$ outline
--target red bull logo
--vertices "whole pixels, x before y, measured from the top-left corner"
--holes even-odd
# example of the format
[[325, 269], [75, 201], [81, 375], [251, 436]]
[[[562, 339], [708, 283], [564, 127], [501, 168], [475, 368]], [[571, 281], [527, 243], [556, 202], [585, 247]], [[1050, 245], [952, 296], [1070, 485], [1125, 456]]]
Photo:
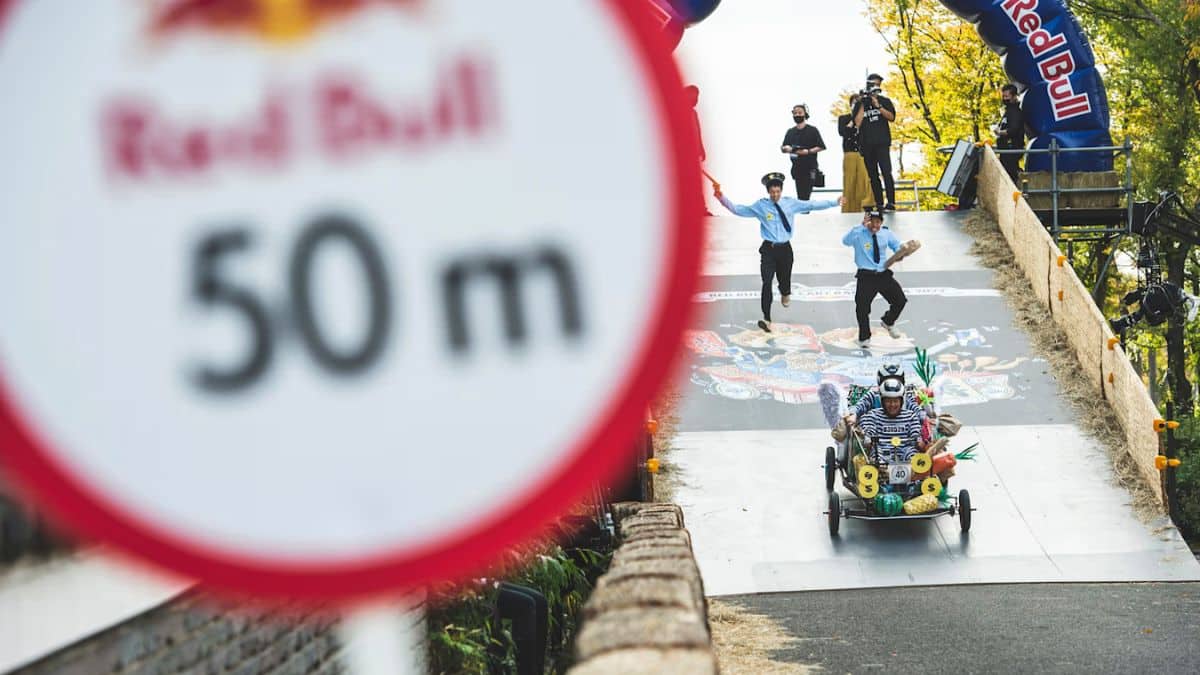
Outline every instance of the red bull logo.
[[422, 0], [160, 0], [154, 12], [151, 31], [157, 36], [193, 30], [227, 33], [238, 33], [277, 43], [293, 42], [307, 38], [323, 25], [373, 6], [382, 6], [408, 10], [418, 9], [422, 4]]
[[[172, 101], [167, 97], [138, 87], [112, 93], [99, 111], [101, 140], [110, 176], [125, 181], [142, 182], [203, 177], [229, 169], [265, 174], [284, 171], [301, 155], [313, 155], [342, 164], [380, 154], [418, 158], [436, 149], [467, 138], [477, 142], [498, 132], [494, 117], [486, 114], [485, 105], [494, 98], [491, 57], [482, 49], [438, 54], [435, 74], [425, 83], [395, 87], [367, 75], [369, 68], [340, 64], [335, 68], [321, 66], [275, 71], [269, 80], [249, 85], [257, 101], [230, 106], [215, 100], [207, 111]], [[154, 0], [151, 29], [154, 36], [196, 33], [236, 34], [271, 43], [293, 43], [306, 39], [328, 23], [374, 7], [414, 10], [425, 5], [421, 0]], [[354, 35], [345, 35], [344, 42], [355, 45]]]

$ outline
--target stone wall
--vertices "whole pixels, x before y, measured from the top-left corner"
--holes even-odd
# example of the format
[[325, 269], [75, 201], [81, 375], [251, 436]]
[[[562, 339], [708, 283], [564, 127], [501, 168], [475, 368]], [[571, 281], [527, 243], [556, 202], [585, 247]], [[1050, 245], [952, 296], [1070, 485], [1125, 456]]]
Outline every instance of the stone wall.
[[115, 675], [333, 675], [347, 672], [339, 656], [341, 649], [330, 620], [289, 618], [235, 610], [228, 611], [204, 601], [194, 594], [188, 595], [63, 649], [42, 660], [15, 671], [19, 675], [93, 675], [100, 673]]
[[619, 541], [609, 570], [598, 580], [596, 588], [584, 608], [583, 623], [575, 642], [577, 665], [569, 671], [570, 675], [591, 675], [603, 673], [652, 674], [702, 674], [718, 672], [707, 620], [707, 607], [702, 584], [680, 508], [676, 505], [626, 502], [612, 506]]

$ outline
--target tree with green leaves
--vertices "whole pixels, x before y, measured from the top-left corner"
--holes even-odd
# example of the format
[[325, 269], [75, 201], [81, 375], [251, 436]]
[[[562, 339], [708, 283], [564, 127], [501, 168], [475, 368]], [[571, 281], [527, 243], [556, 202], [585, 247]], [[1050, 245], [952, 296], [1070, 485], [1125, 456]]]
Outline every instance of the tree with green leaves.
[[920, 168], [908, 175], [925, 184], [937, 182], [944, 161], [939, 158], [937, 147], [952, 144], [958, 138], [982, 139], [986, 129], [1000, 117], [999, 89], [1007, 80], [999, 60], [980, 39], [973, 27], [950, 12], [937, 0], [864, 0], [868, 19], [884, 42], [893, 62], [886, 82], [888, 94], [896, 104], [898, 116], [893, 126], [894, 141], [900, 144], [919, 143], [923, 161]]
[[[1132, 138], [1136, 148], [1135, 177], [1143, 198], [1161, 191], [1178, 192], [1188, 204], [1200, 199], [1200, 90], [1200, 1], [1187, 0], [1076, 0], [1070, 4], [1091, 37], [1105, 75], [1113, 121], [1113, 136]], [[1188, 327], [1173, 319], [1166, 330], [1167, 358], [1171, 371], [1171, 398], [1179, 409], [1191, 412], [1193, 404], [1186, 347]], [[1166, 280], [1186, 288], [1187, 277], [1197, 279], [1197, 266], [1190, 263], [1192, 245], [1173, 238], [1161, 237], [1157, 248], [1165, 254]]]

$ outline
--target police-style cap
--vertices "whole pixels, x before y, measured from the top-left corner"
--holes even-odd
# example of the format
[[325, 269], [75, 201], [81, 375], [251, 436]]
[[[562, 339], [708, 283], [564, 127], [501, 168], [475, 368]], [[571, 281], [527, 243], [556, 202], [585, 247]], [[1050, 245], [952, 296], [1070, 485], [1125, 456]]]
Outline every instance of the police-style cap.
[[785, 180], [784, 174], [777, 172], [771, 172], [762, 177], [761, 181], [764, 186], [769, 188], [773, 184], [778, 184], [781, 188], [784, 184]]
[[883, 213], [880, 209], [876, 208], [871, 208], [866, 211], [868, 217], [873, 219], [877, 218], [881, 220], [884, 218]]

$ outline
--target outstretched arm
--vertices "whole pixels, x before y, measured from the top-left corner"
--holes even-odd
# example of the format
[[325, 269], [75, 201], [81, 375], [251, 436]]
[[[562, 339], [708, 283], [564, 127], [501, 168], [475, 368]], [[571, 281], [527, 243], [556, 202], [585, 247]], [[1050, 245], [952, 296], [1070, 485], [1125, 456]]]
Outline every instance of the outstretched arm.
[[862, 396], [855, 405], [851, 412], [856, 419], [864, 415], [875, 407], [876, 403], [875, 399], [877, 395], [873, 392]]
[[807, 213], [813, 211], [826, 209], [841, 206], [845, 199], [840, 197], [836, 200], [793, 200], [788, 202], [788, 209], [792, 214], [801, 213]]
[[721, 192], [718, 191], [713, 193], [722, 205], [735, 215], [742, 217], [753, 218], [757, 217], [755, 213], [747, 206], [735, 204], [725, 197]]

